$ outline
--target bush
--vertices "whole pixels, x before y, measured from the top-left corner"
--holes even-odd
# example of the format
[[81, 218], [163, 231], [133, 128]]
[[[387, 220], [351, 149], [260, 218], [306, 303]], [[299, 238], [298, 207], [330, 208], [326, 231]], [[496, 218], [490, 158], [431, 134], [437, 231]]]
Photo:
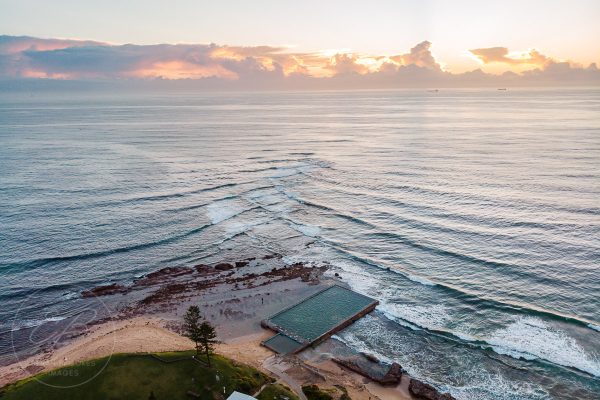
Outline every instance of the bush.
[[326, 392], [321, 390], [317, 385], [306, 385], [301, 387], [303, 392], [306, 396], [308, 400], [333, 400], [333, 398], [330, 394]]
[[234, 390], [247, 394], [252, 394], [259, 386], [258, 382], [254, 379], [245, 375], [244, 377], [239, 377], [235, 379], [235, 383], [236, 389]]

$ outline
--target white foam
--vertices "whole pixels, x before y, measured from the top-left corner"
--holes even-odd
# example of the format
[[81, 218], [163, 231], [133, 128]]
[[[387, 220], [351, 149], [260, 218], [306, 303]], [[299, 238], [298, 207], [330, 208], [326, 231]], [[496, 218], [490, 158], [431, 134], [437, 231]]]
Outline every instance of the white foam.
[[458, 331], [453, 331], [452, 333], [457, 337], [464, 341], [471, 342], [478, 340], [476, 337], [467, 333], [462, 332]]
[[63, 320], [67, 318], [66, 316], [56, 316], [38, 320], [39, 319], [27, 319], [19, 321], [13, 321], [11, 331], [17, 331], [21, 329], [25, 329], [40, 326], [46, 323], [53, 322], [58, 322]]
[[307, 236], [312, 237], [317, 237], [319, 234], [321, 230], [318, 226], [311, 225], [307, 224], [291, 223], [292, 228], [298, 231]]
[[213, 224], [217, 224], [221, 222], [231, 218], [245, 210], [241, 207], [232, 200], [223, 200], [212, 203], [207, 206], [207, 210], [206, 214]]
[[536, 317], [521, 317], [506, 327], [496, 330], [487, 341], [496, 352], [518, 358], [540, 358], [563, 366], [572, 367], [596, 376], [600, 376], [600, 361], [587, 353], [583, 347], [572, 337], [565, 332], [554, 327]]
[[390, 319], [399, 322], [398, 319], [403, 320], [422, 328], [431, 329], [444, 329], [447, 323], [452, 319], [447, 309], [444, 305], [439, 304], [428, 306], [411, 305], [407, 304], [383, 303], [377, 307]]
[[64, 299], [70, 300], [71, 299], [78, 298], [82, 295], [78, 292], [67, 292], [62, 295]]
[[506, 378], [502, 375], [493, 373], [480, 369], [474, 368], [466, 372], [462, 379], [469, 385], [461, 386], [442, 386], [440, 390], [450, 392], [456, 399], [463, 400], [479, 400], [483, 399], [506, 400], [546, 400], [551, 398], [547, 392], [539, 386], [532, 383], [524, 382], [519, 382]]
[[503, 355], [507, 355], [511, 357], [516, 359], [533, 360], [537, 359], [537, 357], [533, 355], [527, 353], [523, 353], [513, 350], [502, 347], [496, 346], [492, 346], [492, 349], [497, 353]]
[[[331, 337], [338, 340], [358, 352], [362, 352], [372, 354], [382, 361], [389, 364], [395, 361], [397, 361], [382, 353], [378, 352], [376, 348], [372, 348], [362, 340], [351, 330], [345, 330]], [[371, 332], [376, 335], [379, 330], [379, 326], [371, 315], [367, 315], [355, 324], [358, 328], [358, 330], [363, 331], [362, 327], [367, 326], [371, 326], [373, 330]]]
[[294, 168], [279, 168], [269, 177], [274, 178], [278, 178], [287, 177], [299, 174], [300, 172], [298, 169]]
[[[357, 351], [367, 352], [374, 355], [381, 360], [388, 363], [396, 361], [401, 363], [410, 376], [432, 383], [429, 378], [426, 363], [418, 363], [404, 362], [402, 356], [411, 353], [411, 347], [405, 347], [403, 338], [379, 324], [376, 318], [368, 315], [353, 325], [355, 329], [348, 329], [338, 333], [335, 338]], [[535, 400], [550, 399], [549, 395], [541, 387], [536, 384], [511, 380], [499, 374], [492, 373], [480, 368], [465, 368], [460, 380], [466, 384], [463, 386], [437, 385], [442, 392], [449, 392], [458, 400], [479, 400], [483, 399], [512, 400]], [[377, 343], [385, 343], [386, 352], [378, 351]]]
[[600, 332], [600, 326], [598, 325], [597, 325], [590, 323], [591, 324], [586, 325], [590, 328], [599, 332]]
[[430, 280], [426, 278], [419, 276], [411, 274], [406, 274], [407, 278], [412, 281], [419, 283], [423, 285], [430, 286], [436, 286], [436, 284]]
[[[339, 268], [342, 279], [355, 291], [368, 296], [376, 297], [376, 292], [380, 287], [380, 283], [376, 277], [371, 274], [364, 268], [362, 268], [357, 265], [350, 262], [342, 261], [335, 261], [333, 264], [334, 270]], [[336, 271], [329, 271], [330, 274]]]

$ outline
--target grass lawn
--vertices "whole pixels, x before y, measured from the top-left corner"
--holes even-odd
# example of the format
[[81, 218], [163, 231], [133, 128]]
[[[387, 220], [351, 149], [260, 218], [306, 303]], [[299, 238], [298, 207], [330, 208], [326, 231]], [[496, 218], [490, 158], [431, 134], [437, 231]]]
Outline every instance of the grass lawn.
[[[94, 360], [79, 365], [63, 368], [36, 376], [0, 389], [0, 399], [5, 400], [69, 400], [73, 399], [104, 400], [131, 399], [147, 400], [152, 392], [157, 400], [178, 399], [191, 399], [186, 392], [191, 391], [199, 395], [200, 399], [208, 400], [225, 398], [235, 390], [252, 395], [264, 384], [271, 381], [268, 376], [249, 366], [238, 364], [226, 358], [216, 355], [212, 357], [213, 367], [209, 368], [191, 358], [193, 351], [156, 354], [162, 359], [170, 362], [162, 362], [147, 355], [125, 354], [114, 354], [108, 364], [97, 376], [86, 383], [80, 384], [97, 374], [105, 364], [106, 358]], [[38, 381], [61, 387], [56, 388], [45, 385]], [[63, 387], [77, 385], [70, 388]]]
[[298, 400], [298, 398], [290, 389], [285, 386], [278, 384], [270, 384], [263, 389], [260, 393], [257, 398], [259, 400]]

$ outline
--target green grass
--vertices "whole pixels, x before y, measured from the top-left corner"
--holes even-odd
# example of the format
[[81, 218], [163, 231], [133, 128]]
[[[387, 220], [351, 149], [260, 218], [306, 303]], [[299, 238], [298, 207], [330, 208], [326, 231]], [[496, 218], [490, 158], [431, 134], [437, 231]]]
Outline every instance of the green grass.
[[333, 396], [327, 392], [321, 389], [316, 385], [305, 385], [307, 386], [302, 386], [302, 390], [308, 400], [333, 400]]
[[285, 386], [278, 384], [270, 384], [263, 389], [257, 398], [259, 400], [298, 400], [298, 398], [290, 389]]
[[[200, 399], [212, 400], [221, 396], [225, 386], [225, 397], [235, 390], [252, 395], [264, 384], [270, 382], [271, 378], [251, 367], [239, 364], [218, 355], [213, 356], [213, 367], [209, 368], [191, 359], [194, 352], [188, 352], [162, 353], [156, 354], [164, 360], [175, 362], [165, 363], [147, 355], [125, 354], [114, 354], [106, 365], [106, 358], [94, 360], [79, 365], [63, 368], [18, 382], [0, 389], [0, 400], [71, 400], [80, 399], [99, 400], [136, 399], [147, 400], [152, 390], [157, 400], [178, 399], [189, 399], [187, 392], [192, 391], [200, 395]], [[58, 388], [45, 385], [39, 382], [62, 387]]]

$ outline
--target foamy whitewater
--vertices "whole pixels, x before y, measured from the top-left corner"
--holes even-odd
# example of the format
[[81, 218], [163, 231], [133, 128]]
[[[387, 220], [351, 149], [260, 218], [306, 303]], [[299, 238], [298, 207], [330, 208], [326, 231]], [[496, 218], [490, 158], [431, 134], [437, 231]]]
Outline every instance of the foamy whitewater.
[[168, 265], [190, 266], [204, 261], [248, 257], [260, 249], [283, 253], [287, 262], [327, 262], [353, 289], [381, 300], [377, 311], [337, 335], [335, 339], [391, 362], [396, 360], [412, 374], [462, 399], [600, 399], [600, 93], [593, 89], [480, 90], [403, 91], [223, 94], [70, 92], [1, 93], [0, 101], [0, 358], [12, 353], [11, 332], [58, 320], [78, 308], [80, 290], [112, 282], [124, 282]]

